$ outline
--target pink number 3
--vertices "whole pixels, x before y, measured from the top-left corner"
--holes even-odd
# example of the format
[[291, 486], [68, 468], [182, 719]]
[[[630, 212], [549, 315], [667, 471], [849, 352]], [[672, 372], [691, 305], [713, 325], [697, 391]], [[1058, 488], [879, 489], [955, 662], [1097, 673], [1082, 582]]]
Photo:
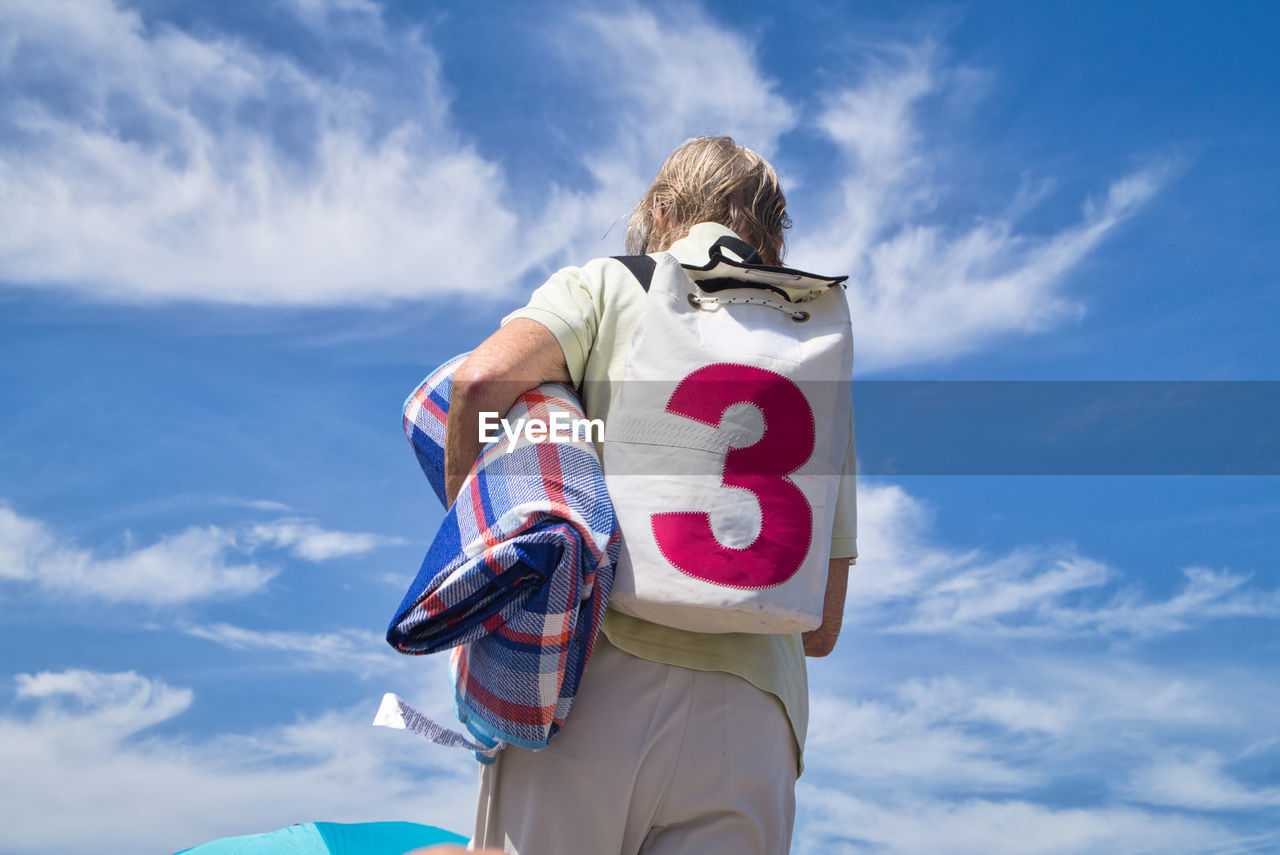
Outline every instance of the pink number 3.
[[715, 538], [707, 511], [683, 511], [652, 514], [651, 525], [658, 546], [664, 556], [682, 572], [712, 584], [748, 589], [760, 589], [781, 585], [796, 573], [808, 552], [812, 537], [812, 511], [802, 491], [786, 477], [805, 464], [814, 450], [815, 432], [812, 410], [798, 385], [780, 374], [748, 365], [718, 362], [696, 370], [681, 381], [668, 402], [665, 410], [718, 428], [728, 407], [747, 402], [759, 408], [766, 428], [759, 440], [750, 446], [730, 448], [725, 457], [722, 485], [748, 489], [754, 494], [761, 510], [761, 529], [755, 540], [744, 548], [725, 547]]

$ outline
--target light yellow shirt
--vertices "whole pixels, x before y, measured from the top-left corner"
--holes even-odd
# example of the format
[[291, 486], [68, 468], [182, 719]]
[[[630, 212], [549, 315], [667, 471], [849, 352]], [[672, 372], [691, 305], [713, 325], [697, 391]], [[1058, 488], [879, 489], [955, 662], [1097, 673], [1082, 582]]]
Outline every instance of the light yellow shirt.
[[[562, 268], [534, 292], [528, 305], [503, 319], [527, 318], [543, 324], [561, 345], [573, 384], [580, 388], [586, 417], [607, 422], [608, 410], [617, 383], [622, 379], [628, 345], [643, 308], [647, 293], [619, 261], [602, 257], [579, 267]], [[778, 698], [788, 715], [797, 747], [797, 758], [802, 756], [808, 720], [807, 670], [800, 634], [695, 633], [659, 625], [609, 610], [602, 626], [609, 641], [628, 653], [652, 661], [699, 670], [730, 672]], [[856, 520], [853, 431], [852, 426], [832, 536], [830, 557], [856, 558]], [[682, 263], [703, 265], [715, 240], [734, 232], [716, 223], [701, 223], [668, 250]]]

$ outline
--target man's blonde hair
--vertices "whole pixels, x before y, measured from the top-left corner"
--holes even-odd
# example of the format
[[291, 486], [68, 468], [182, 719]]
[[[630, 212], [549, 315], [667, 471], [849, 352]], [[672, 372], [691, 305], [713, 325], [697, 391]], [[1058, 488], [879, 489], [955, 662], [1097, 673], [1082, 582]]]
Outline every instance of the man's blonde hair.
[[[716, 222], [728, 227], [758, 250], [764, 264], [779, 266], [786, 249], [782, 230], [791, 227], [784, 196], [773, 166], [755, 151], [735, 143], [731, 137], [694, 137], [681, 145], [666, 158], [654, 181], [629, 218], [626, 249], [634, 255], [666, 250], [699, 222]], [[654, 215], [660, 209], [661, 219]]]

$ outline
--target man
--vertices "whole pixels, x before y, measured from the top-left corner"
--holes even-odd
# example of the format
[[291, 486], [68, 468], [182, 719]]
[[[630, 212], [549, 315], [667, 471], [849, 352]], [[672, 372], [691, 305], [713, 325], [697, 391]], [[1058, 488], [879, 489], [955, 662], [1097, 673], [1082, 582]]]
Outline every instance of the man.
[[[808, 719], [804, 655], [825, 656], [832, 650], [840, 629], [848, 567], [856, 551], [851, 477], [836, 506], [821, 626], [805, 634], [701, 633], [669, 628], [611, 610], [564, 730], [544, 752], [508, 747], [483, 771], [474, 844], [532, 855], [613, 855], [726, 852], [774, 855], [788, 851], [794, 814], [794, 789]], [[505, 318], [500, 330], [478, 347], [455, 374], [446, 445], [446, 490], [452, 502], [479, 451], [478, 413], [507, 411], [519, 395], [542, 382], [556, 381], [582, 388], [587, 417], [605, 420], [647, 292], [617, 259], [598, 259], [557, 273], [535, 292], [528, 306]], [[668, 158], [628, 224], [628, 250], [635, 253], [668, 252], [683, 264], [704, 264], [713, 245], [729, 237], [753, 246], [766, 266], [781, 264], [786, 203], [773, 168], [756, 153], [722, 137], [690, 139]], [[844, 472], [852, 474], [852, 432]]]

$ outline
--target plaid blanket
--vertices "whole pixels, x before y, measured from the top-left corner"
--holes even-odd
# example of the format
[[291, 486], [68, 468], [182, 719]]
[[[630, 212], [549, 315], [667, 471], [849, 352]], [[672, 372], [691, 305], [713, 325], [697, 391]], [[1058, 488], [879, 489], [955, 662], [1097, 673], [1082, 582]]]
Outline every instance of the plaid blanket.
[[[490, 748], [509, 743], [535, 749], [545, 747], [565, 723], [600, 627], [613, 578], [620, 536], [597, 456], [588, 442], [509, 443], [502, 435], [482, 453], [444, 519], [417, 576], [387, 629], [387, 642], [403, 653], [424, 654], [452, 648], [451, 671], [455, 686], [455, 712], [477, 741]], [[465, 355], [451, 359], [431, 374], [410, 396], [404, 406], [404, 427], [427, 478], [443, 504], [445, 426], [453, 373]], [[505, 418], [511, 424], [534, 417], [550, 423], [552, 411], [582, 419], [582, 408], [571, 390], [559, 384], [545, 384], [523, 395]]]

